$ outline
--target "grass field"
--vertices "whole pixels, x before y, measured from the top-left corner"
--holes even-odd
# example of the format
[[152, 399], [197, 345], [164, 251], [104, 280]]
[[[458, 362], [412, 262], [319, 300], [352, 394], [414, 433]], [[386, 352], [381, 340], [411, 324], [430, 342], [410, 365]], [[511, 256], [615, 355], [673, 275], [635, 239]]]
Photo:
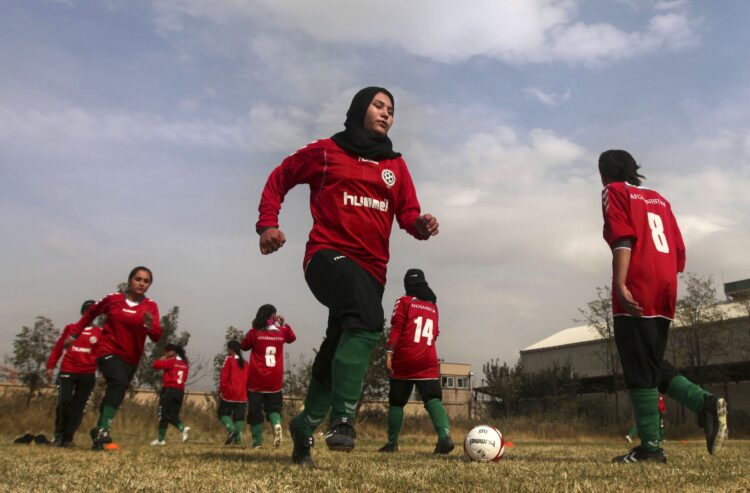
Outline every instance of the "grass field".
[[470, 463], [463, 458], [459, 445], [452, 455], [444, 457], [432, 456], [433, 440], [403, 437], [399, 454], [380, 454], [375, 451], [383, 443], [358, 439], [357, 448], [350, 454], [328, 452], [321, 439], [313, 451], [315, 468], [301, 468], [290, 463], [291, 445], [287, 435], [281, 449], [226, 448], [216, 443], [189, 442], [181, 445], [171, 430], [171, 441], [166, 447], [152, 447], [144, 443], [121, 442], [118, 451], [90, 452], [84, 433], [78, 435], [79, 446], [73, 449], [59, 449], [35, 445], [12, 445], [4, 438], [0, 447], [0, 491], [124, 491], [183, 492], [202, 491], [219, 492], [290, 491], [319, 492], [335, 491], [392, 492], [510, 491], [549, 492], [667, 491], [671, 492], [712, 491], [750, 491], [750, 441], [729, 441], [719, 457], [707, 456], [703, 441], [665, 443], [669, 463], [665, 465], [615, 465], [610, 463], [611, 456], [626, 451], [626, 444], [615, 441], [571, 442], [515, 441], [501, 462], [492, 464]]

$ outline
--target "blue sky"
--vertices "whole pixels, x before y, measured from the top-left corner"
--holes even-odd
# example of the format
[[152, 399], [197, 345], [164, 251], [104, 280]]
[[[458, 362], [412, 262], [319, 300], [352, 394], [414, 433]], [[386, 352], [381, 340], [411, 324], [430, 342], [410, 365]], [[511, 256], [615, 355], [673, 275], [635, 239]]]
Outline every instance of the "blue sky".
[[11, 354], [13, 335], [39, 315], [49, 316], [60, 327], [75, 320], [80, 301], [109, 293], [138, 264], [150, 265], [156, 276], [150, 295], [163, 310], [180, 305], [180, 326], [194, 334], [189, 350], [209, 357], [219, 350], [226, 326], [247, 327], [259, 304], [273, 302], [298, 332], [299, 339], [289, 350], [294, 360], [320, 343], [326, 316], [303, 282], [301, 260], [310, 223], [306, 189], [296, 189], [287, 197], [280, 221], [288, 246], [268, 258], [258, 253], [254, 224], [260, 191], [269, 172], [282, 158], [308, 142], [340, 130], [352, 94], [365, 85], [382, 85], [395, 93], [396, 118], [390, 137], [409, 165], [424, 209], [440, 218], [442, 234], [427, 242], [417, 242], [395, 229], [385, 300], [386, 313], [401, 291], [403, 272], [410, 267], [423, 267], [440, 301], [442, 334], [437, 349], [446, 360], [472, 363], [476, 374], [491, 357], [514, 363], [519, 350], [573, 323], [578, 311], [609, 278], [609, 254], [602, 239], [596, 157], [609, 147], [629, 149], [643, 166], [648, 184], [671, 200], [686, 239], [689, 271], [729, 281], [750, 277], [750, 193], [750, 65], [745, 64], [750, 4], [738, 1], [714, 4], [683, 1], [475, 1], [469, 9], [447, 1], [404, 2], [187, 0], [90, 2], [29, 0], [5, 3], [0, 21], [0, 223], [3, 233], [0, 296], [0, 354]]

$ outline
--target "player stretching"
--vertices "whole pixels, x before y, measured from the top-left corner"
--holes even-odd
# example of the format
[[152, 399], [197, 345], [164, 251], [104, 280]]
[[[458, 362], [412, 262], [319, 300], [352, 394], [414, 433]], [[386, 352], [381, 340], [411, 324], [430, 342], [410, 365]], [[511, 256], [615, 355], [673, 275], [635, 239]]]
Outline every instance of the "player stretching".
[[442, 403], [442, 392], [440, 382], [440, 369], [435, 345], [439, 332], [438, 321], [439, 317], [435, 294], [430, 288], [422, 271], [418, 269], [410, 269], [406, 272], [404, 283], [406, 295], [396, 301], [391, 321], [391, 330], [389, 340], [387, 344], [386, 365], [391, 375], [390, 380], [388, 422], [388, 442], [378, 450], [382, 452], [394, 452], [398, 450], [398, 439], [404, 416], [404, 409], [415, 384], [438, 435], [438, 440], [433, 453], [440, 454], [449, 454], [455, 447], [450, 437], [448, 417]]
[[163, 385], [160, 393], [159, 410], [158, 438], [152, 441], [150, 445], [166, 445], [165, 441], [168, 425], [171, 424], [181, 432], [181, 438], [183, 443], [187, 441], [190, 428], [185, 425], [178, 417], [183, 403], [185, 384], [188, 377], [189, 363], [182, 346], [170, 343], [164, 347], [165, 353], [161, 358], [154, 361], [152, 365], [153, 369], [163, 371]]
[[274, 447], [279, 448], [282, 440], [281, 413], [283, 402], [282, 390], [284, 367], [284, 357], [283, 344], [295, 342], [296, 336], [291, 327], [285, 323], [284, 317], [276, 314], [276, 309], [273, 305], [267, 304], [260, 307], [252, 323], [252, 327], [245, 336], [241, 344], [241, 349], [251, 351], [249, 358], [248, 393], [249, 408], [247, 421], [250, 426], [253, 439], [252, 448], [261, 448], [263, 440], [263, 416], [264, 410], [268, 421], [272, 424], [274, 432]]
[[724, 399], [715, 397], [680, 374], [664, 357], [670, 323], [674, 315], [677, 287], [677, 273], [683, 271], [685, 264], [685, 247], [669, 202], [657, 192], [640, 186], [643, 176], [638, 173], [639, 166], [628, 152], [621, 150], [610, 150], [600, 154], [599, 169], [603, 185], [602, 202], [604, 221], [604, 237], [613, 253], [613, 308], [615, 340], [633, 408], [635, 420], [641, 443], [627, 454], [615, 457], [613, 462], [628, 463], [648, 461], [667, 462], [661, 444], [658, 403], [659, 393], [665, 393], [697, 414], [705, 433], [708, 452], [715, 455], [720, 451], [727, 429], [727, 407]]
[[218, 417], [228, 432], [224, 445], [240, 444], [244, 425], [244, 420], [247, 408], [247, 392], [248, 366], [243, 357], [239, 341], [233, 339], [227, 343], [227, 351], [228, 355], [223, 364], [220, 375]]
[[261, 253], [265, 255], [276, 251], [285, 244], [285, 236], [278, 228], [278, 216], [283, 199], [290, 189], [300, 183], [310, 186], [310, 206], [313, 222], [304, 259], [305, 279], [315, 298], [329, 309], [326, 335], [315, 358], [303, 411], [289, 423], [294, 446], [291, 459], [298, 464], [312, 464], [310, 449], [313, 445], [313, 433], [330, 409], [329, 426], [326, 443], [331, 450], [351, 451], [355, 445], [354, 414], [361, 395], [362, 383], [374, 348], [380, 338], [384, 319], [382, 300], [389, 256], [389, 240], [394, 216], [400, 226], [417, 239], [425, 240], [438, 233], [437, 219], [428, 214], [420, 215], [420, 207], [408, 169], [400, 154], [394, 151], [387, 134], [393, 123], [394, 98], [385, 88], [369, 87], [359, 91], [354, 97], [347, 113], [344, 131], [306, 146], [285, 159], [270, 175], [263, 191], [259, 207], [259, 219], [256, 225]]
[[[102, 331], [100, 327], [92, 326], [86, 327], [78, 337], [69, 339], [73, 325], [67, 325], [53, 348], [48, 360], [46, 373], [48, 380], [52, 379], [55, 368], [62, 355], [62, 361], [57, 381], [58, 387], [58, 397], [56, 409], [55, 430], [53, 444], [60, 447], [69, 447], [73, 445], [73, 437], [79, 426], [89, 397], [95, 385], [96, 364], [94, 351], [101, 338]], [[95, 300], [87, 300], [81, 306], [82, 316], [91, 305], [95, 304]]]
[[100, 371], [106, 380], [106, 389], [100, 408], [100, 416], [97, 426], [90, 430], [94, 450], [101, 450], [105, 444], [112, 442], [110, 427], [138, 366], [142, 355], [146, 336], [156, 343], [162, 334], [157, 303], [144, 296], [154, 280], [150, 269], [139, 265], [129, 273], [127, 292], [109, 294], [88, 309], [79, 322], [72, 325], [71, 336], [79, 336], [99, 315], [106, 315], [102, 336], [102, 340], [97, 348], [97, 363]]

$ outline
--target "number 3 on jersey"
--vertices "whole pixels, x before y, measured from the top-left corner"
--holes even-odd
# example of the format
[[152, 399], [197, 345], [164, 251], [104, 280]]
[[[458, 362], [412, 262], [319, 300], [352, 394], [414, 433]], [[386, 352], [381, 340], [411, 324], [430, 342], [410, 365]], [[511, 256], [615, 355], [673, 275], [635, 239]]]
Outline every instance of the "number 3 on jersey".
[[652, 237], [656, 250], [662, 253], [669, 253], [669, 247], [664, 231], [664, 226], [661, 217], [657, 214], [651, 212], [647, 212], [648, 223], [652, 233]]
[[276, 357], [275, 359], [276, 351], [276, 347], [272, 346], [268, 346], [265, 352], [265, 356], [266, 366], [270, 368], [271, 367], [275, 367], [276, 363]]
[[430, 346], [432, 345], [433, 337], [433, 320], [429, 318], [424, 319], [424, 325], [423, 322], [423, 317], [419, 316], [414, 321], [415, 325], [415, 329], [414, 342], [418, 344], [423, 337], [427, 339], [427, 345]]

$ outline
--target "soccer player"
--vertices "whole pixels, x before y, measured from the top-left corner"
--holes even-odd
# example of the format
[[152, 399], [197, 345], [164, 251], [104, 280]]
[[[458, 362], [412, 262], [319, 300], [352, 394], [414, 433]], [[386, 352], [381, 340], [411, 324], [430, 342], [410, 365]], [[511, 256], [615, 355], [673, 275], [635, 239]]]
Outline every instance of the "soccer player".
[[220, 375], [218, 417], [227, 430], [228, 434], [224, 445], [241, 444], [244, 421], [247, 408], [247, 385], [249, 366], [243, 358], [239, 340], [232, 340], [227, 343], [227, 351], [228, 355], [223, 364]]
[[390, 373], [388, 424], [388, 442], [378, 450], [382, 452], [394, 452], [398, 450], [398, 439], [404, 416], [403, 410], [415, 385], [438, 435], [438, 440], [434, 450], [434, 454], [449, 454], [455, 447], [450, 435], [448, 417], [442, 403], [442, 391], [440, 383], [440, 370], [435, 343], [439, 334], [439, 317], [435, 294], [428, 285], [422, 270], [409, 268], [404, 278], [405, 295], [397, 300], [392, 315], [390, 336], [387, 344], [386, 365]]
[[296, 336], [291, 327], [285, 321], [284, 317], [276, 313], [274, 305], [267, 304], [260, 306], [250, 328], [241, 343], [241, 350], [249, 351], [248, 399], [249, 409], [247, 421], [250, 426], [253, 439], [252, 448], [261, 448], [263, 441], [263, 411], [274, 429], [274, 447], [278, 448], [281, 444], [282, 438], [281, 413], [283, 402], [282, 390], [284, 367], [284, 357], [283, 344], [295, 342]]
[[640, 167], [629, 153], [623, 150], [610, 150], [601, 154], [598, 165], [604, 189], [602, 193], [602, 207], [604, 219], [604, 238], [613, 252], [613, 281], [612, 294], [615, 339], [641, 442], [627, 454], [615, 457], [613, 462], [628, 463], [649, 461], [666, 463], [666, 457], [661, 446], [658, 403], [659, 393], [665, 393], [698, 415], [705, 432], [708, 453], [715, 454], [720, 452], [727, 429], [727, 406], [724, 399], [715, 397], [680, 374], [664, 357], [670, 323], [674, 316], [677, 287], [677, 273], [683, 271], [685, 264], [685, 249], [680, 231], [668, 201], [657, 192], [641, 186]]
[[[95, 385], [96, 364], [94, 351], [102, 336], [102, 328], [95, 326], [87, 326], [78, 337], [71, 337], [72, 325], [67, 325], [58, 339], [48, 359], [46, 374], [50, 381], [58, 362], [62, 355], [62, 361], [57, 380], [58, 388], [58, 397], [56, 409], [55, 430], [53, 444], [60, 447], [72, 447], [74, 435], [80, 425], [89, 397]], [[86, 300], [81, 307], [82, 316], [89, 307], [95, 304], [95, 300]]]
[[389, 251], [389, 240], [394, 217], [402, 228], [417, 239], [426, 240], [439, 232], [438, 220], [429, 214], [422, 215], [412, 180], [405, 162], [399, 153], [394, 152], [387, 134], [393, 123], [394, 99], [388, 90], [377, 87], [366, 87], [355, 95], [348, 110], [344, 130], [328, 138], [311, 143], [285, 159], [269, 176], [261, 197], [256, 228], [261, 254], [273, 254], [287, 241], [278, 224], [279, 211], [286, 193], [295, 185], [306, 184], [310, 187], [310, 206], [313, 222], [304, 258], [305, 279], [315, 298], [329, 309], [329, 315], [325, 337], [315, 358], [303, 411], [289, 423], [294, 446], [292, 456], [294, 464], [312, 465], [313, 432], [331, 409], [326, 443], [331, 450], [351, 451], [355, 444], [354, 416], [361, 393], [364, 375], [383, 328], [384, 317], [382, 302]]
[[94, 450], [102, 450], [105, 444], [112, 442], [110, 426], [124, 398], [127, 389], [136, 371], [142, 355], [146, 337], [156, 342], [161, 338], [162, 332], [157, 304], [145, 296], [153, 281], [152, 271], [145, 266], [137, 266], [130, 272], [126, 292], [109, 294], [89, 308], [78, 322], [72, 325], [71, 336], [76, 337], [100, 315], [106, 315], [101, 341], [97, 348], [97, 365], [107, 384], [105, 392], [100, 408], [100, 416], [97, 424], [90, 432]]
[[150, 445], [158, 445], [162, 446], [166, 444], [165, 440], [168, 424], [171, 424], [181, 432], [181, 438], [183, 443], [189, 439], [189, 428], [180, 420], [179, 415], [184, 399], [184, 391], [189, 369], [189, 362], [183, 347], [177, 344], [170, 343], [165, 345], [165, 352], [162, 357], [154, 361], [152, 365], [153, 369], [162, 371], [163, 386], [160, 393], [158, 434], [158, 438], [152, 441]]

